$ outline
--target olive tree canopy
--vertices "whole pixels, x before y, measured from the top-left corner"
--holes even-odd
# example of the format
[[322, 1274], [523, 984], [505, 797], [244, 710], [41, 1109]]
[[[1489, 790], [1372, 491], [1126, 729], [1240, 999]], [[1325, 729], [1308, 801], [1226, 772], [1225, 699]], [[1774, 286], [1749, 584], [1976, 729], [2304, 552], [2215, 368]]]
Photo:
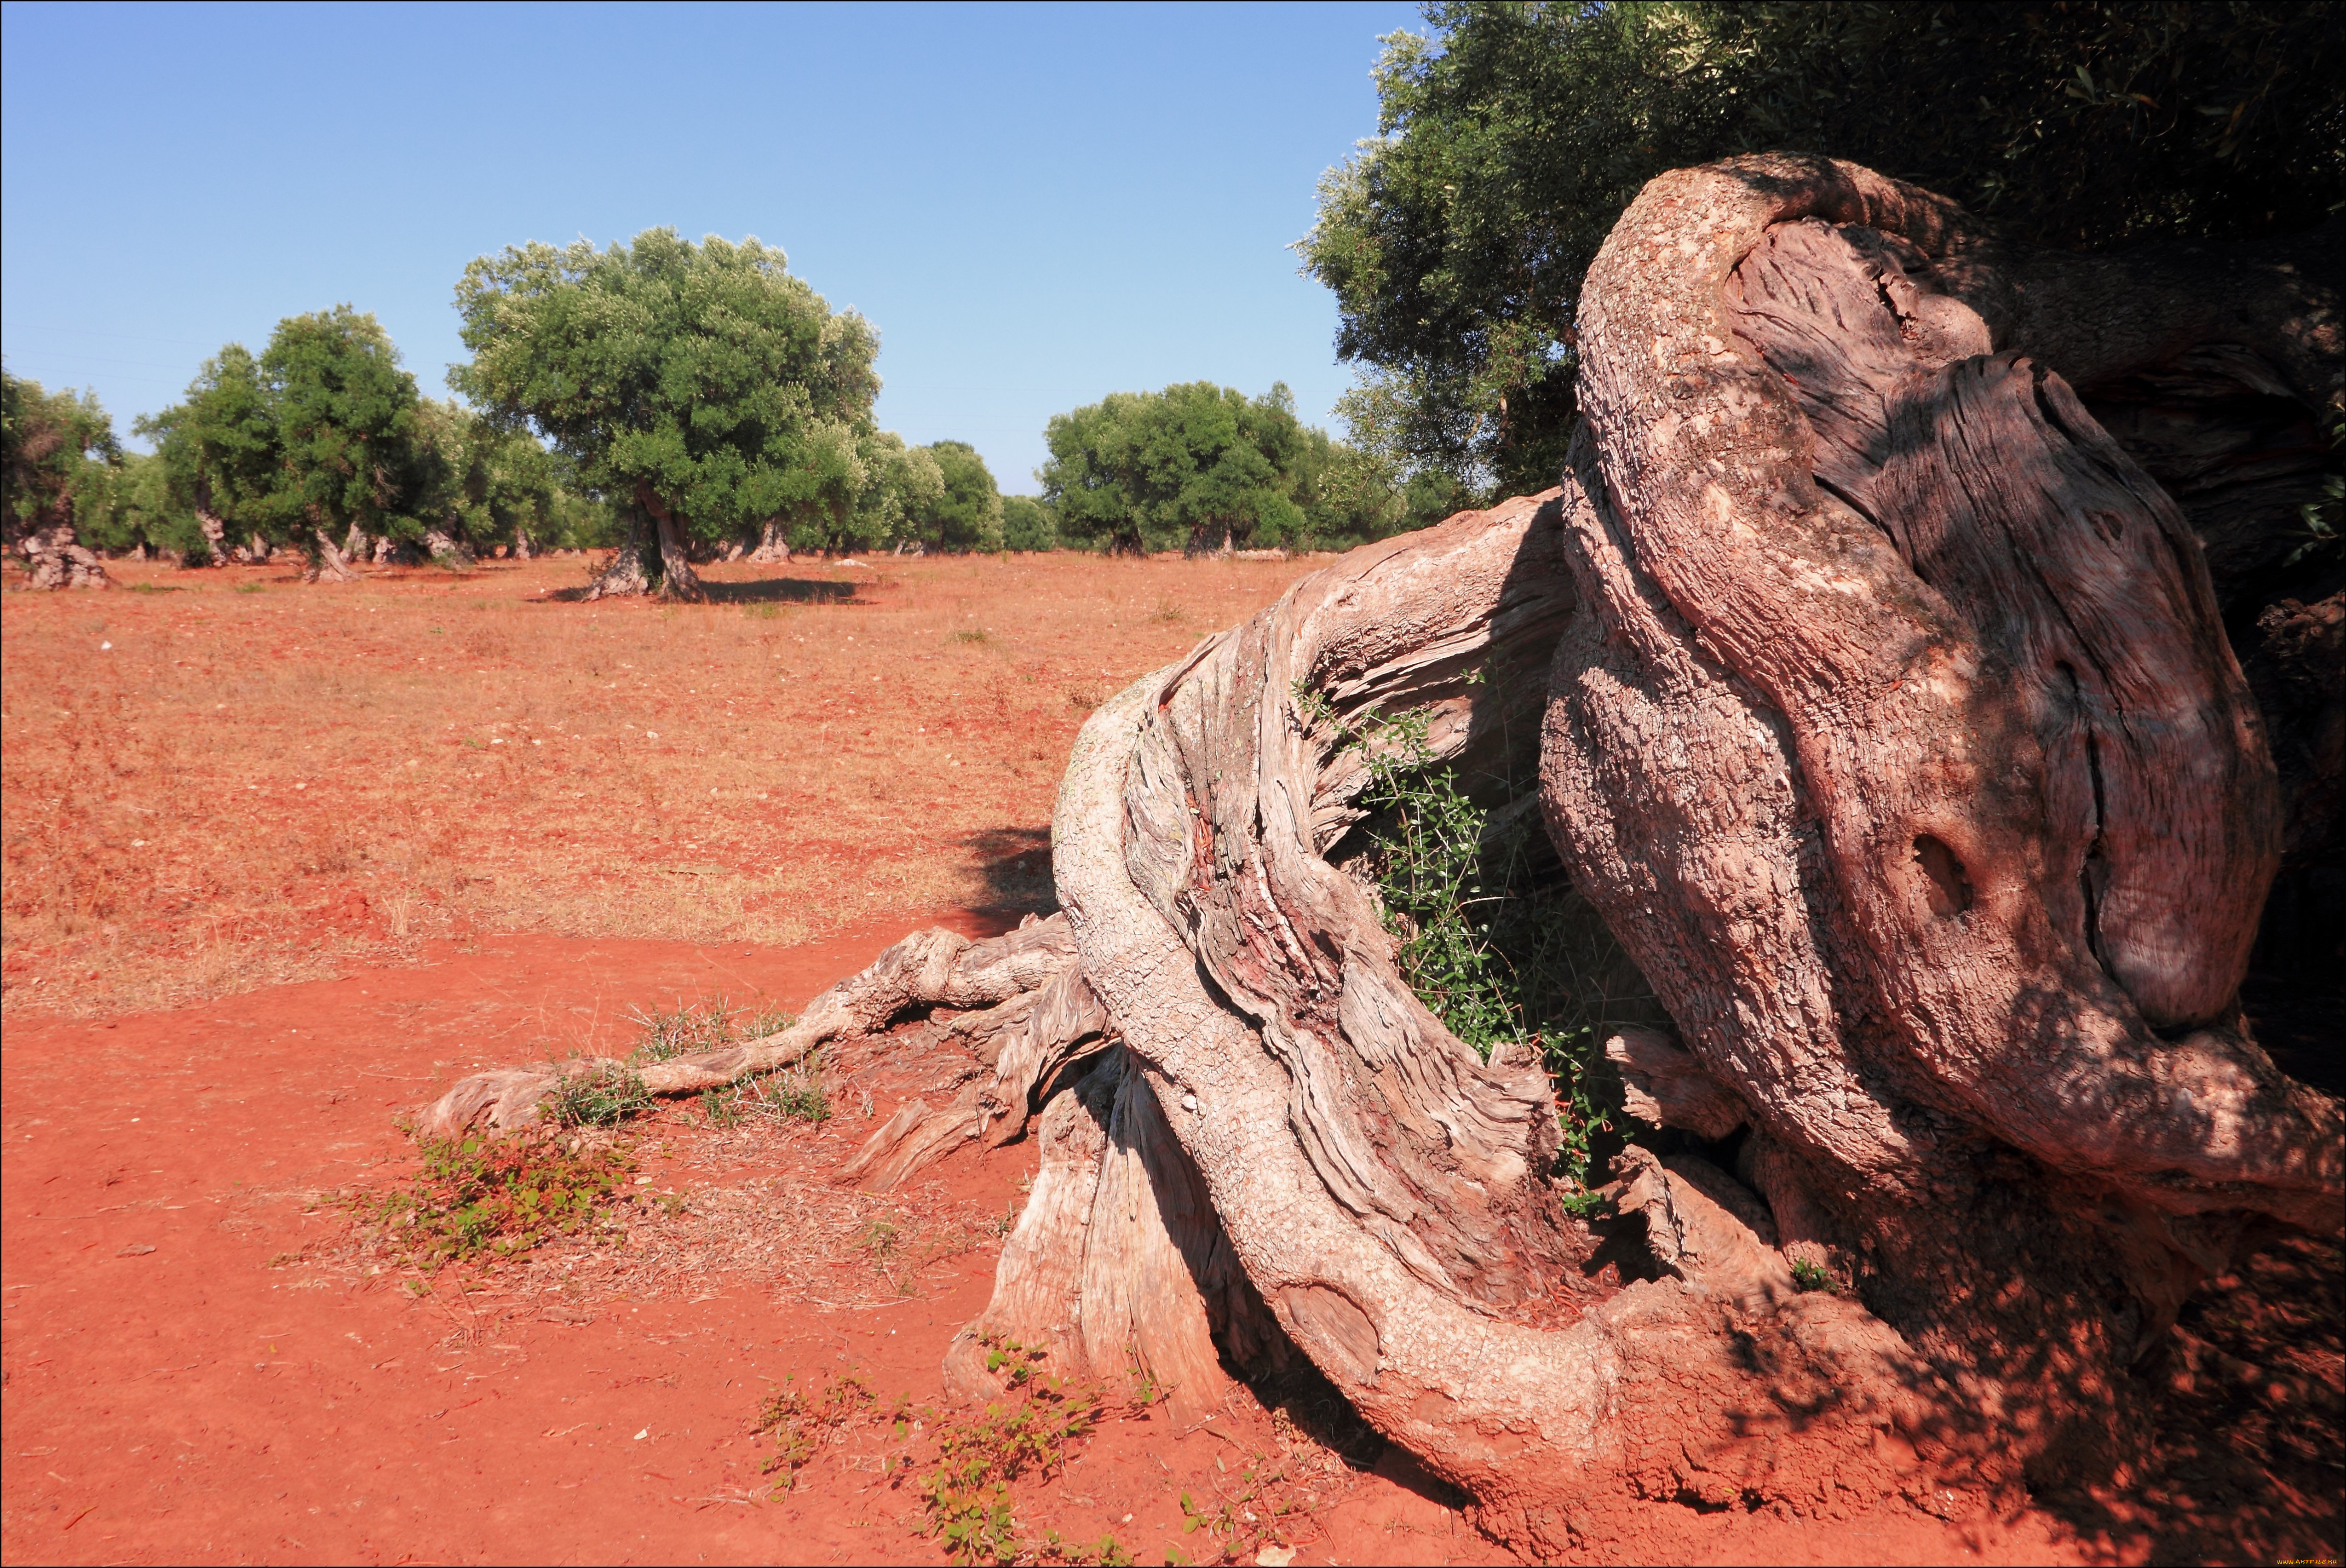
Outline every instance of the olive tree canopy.
[[700, 592], [687, 560], [687, 541], [731, 538], [773, 519], [846, 514], [856, 499], [855, 442], [871, 432], [878, 335], [857, 312], [835, 312], [805, 281], [790, 274], [784, 254], [750, 238], [737, 244], [711, 236], [697, 246], [662, 227], [599, 251], [583, 240], [563, 247], [534, 242], [472, 261], [455, 290], [472, 361], [451, 370], [450, 384], [491, 419], [534, 429], [572, 462], [585, 485], [632, 507], [638, 544], [648, 531], [658, 542], [656, 564], [625, 548], [597, 591], [648, 588], [655, 565], [665, 594], [691, 598]]

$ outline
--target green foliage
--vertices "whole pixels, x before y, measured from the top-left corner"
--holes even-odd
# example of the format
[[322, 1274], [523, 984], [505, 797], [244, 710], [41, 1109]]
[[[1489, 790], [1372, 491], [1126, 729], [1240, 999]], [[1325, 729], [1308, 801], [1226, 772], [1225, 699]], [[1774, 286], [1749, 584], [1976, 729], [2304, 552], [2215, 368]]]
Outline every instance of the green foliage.
[[163, 472], [162, 535], [152, 542], [200, 564], [214, 547], [199, 523], [199, 514], [213, 517], [224, 533], [223, 545], [268, 530], [275, 519], [272, 493], [283, 463], [273, 402], [258, 361], [242, 345], [230, 344], [201, 365], [182, 402], [134, 423], [135, 433], [154, 442]]
[[698, 1103], [710, 1125], [729, 1128], [752, 1120], [819, 1124], [830, 1118], [827, 1096], [821, 1082], [819, 1061], [811, 1055], [794, 1067], [762, 1075], [745, 1075], [722, 1088], [704, 1091]]
[[0, 371], [0, 535], [12, 549], [28, 535], [62, 524], [76, 524], [114, 483], [108, 472], [123, 461], [110, 419], [93, 392], [66, 389], [48, 393], [40, 383]]
[[1287, 1543], [1277, 1522], [1295, 1511], [1291, 1502], [1272, 1492], [1274, 1483], [1288, 1479], [1283, 1469], [1266, 1469], [1259, 1458], [1257, 1464], [1241, 1468], [1229, 1493], [1198, 1503], [1187, 1490], [1178, 1494], [1184, 1535], [1203, 1532], [1217, 1552], [1219, 1562], [1234, 1562], [1259, 1553], [1266, 1543]]
[[544, 1102], [546, 1113], [556, 1126], [585, 1127], [617, 1125], [654, 1106], [657, 1103], [646, 1088], [641, 1075], [627, 1064], [600, 1059], [583, 1069], [566, 1072]]
[[761, 1469], [778, 1476], [776, 1493], [795, 1490], [801, 1472], [828, 1449], [843, 1448], [861, 1432], [879, 1441], [879, 1452], [842, 1452], [841, 1461], [864, 1470], [874, 1457], [892, 1487], [913, 1482], [923, 1503], [922, 1532], [938, 1540], [957, 1564], [1005, 1563], [1029, 1559], [1072, 1563], [1130, 1564], [1132, 1556], [1109, 1534], [1092, 1546], [1071, 1545], [1053, 1532], [1033, 1546], [1022, 1539], [1013, 1510], [1010, 1485], [1025, 1474], [1047, 1476], [1064, 1470], [1071, 1446], [1091, 1432], [1102, 1418], [1105, 1401], [1095, 1389], [1052, 1375], [1042, 1348], [986, 1338], [987, 1367], [1004, 1381], [1003, 1396], [974, 1413], [945, 1412], [903, 1396], [883, 1411], [863, 1376], [850, 1369], [802, 1387], [790, 1376], [763, 1402], [751, 1424], [754, 1433], [772, 1440], [775, 1449]]
[[[2299, 510], [2300, 527], [2294, 531], [2299, 542], [2283, 565], [2293, 567], [2309, 559], [2327, 560], [2333, 565], [2346, 556], [2346, 478], [2334, 470], [2325, 477], [2318, 497], [2301, 504]], [[2346, 449], [2346, 417], [2333, 409], [2327, 413], [2323, 438], [2335, 463]]]
[[414, 523], [393, 533], [394, 539], [412, 545], [421, 544], [427, 526], [477, 552], [525, 539], [535, 549], [586, 547], [610, 544], [620, 529], [609, 505], [580, 494], [567, 463], [526, 433], [478, 417], [454, 400], [426, 400], [419, 405], [418, 428], [422, 483]]
[[778, 1493], [794, 1489], [801, 1472], [849, 1422], [871, 1410], [876, 1400], [862, 1376], [852, 1371], [826, 1377], [820, 1390], [801, 1390], [795, 1384], [795, 1374], [787, 1374], [780, 1388], [764, 1402], [752, 1424], [753, 1434], [771, 1437], [777, 1451], [760, 1466], [763, 1474], [781, 1473], [773, 1489]]
[[717, 544], [779, 518], [799, 527], [844, 527], [863, 484], [859, 443], [871, 435], [877, 333], [854, 311], [836, 313], [802, 280], [789, 274], [784, 253], [751, 239], [736, 245], [712, 236], [698, 246], [659, 228], [599, 252], [583, 240], [562, 248], [535, 242], [469, 263], [455, 292], [472, 361], [451, 370], [451, 385], [505, 428], [532, 427], [570, 462], [589, 492], [668, 509], [688, 535]]
[[[620, 1071], [629, 1075], [638, 1067], [760, 1039], [786, 1029], [793, 1019], [777, 1010], [734, 1007], [721, 995], [703, 1001], [678, 1003], [668, 1010], [631, 1007], [626, 1019], [638, 1028], [638, 1039]], [[751, 1120], [820, 1123], [829, 1118], [828, 1103], [821, 1083], [819, 1056], [811, 1054], [792, 1066], [768, 1074], [747, 1073], [720, 1087], [703, 1091], [697, 1102], [710, 1125], [729, 1128]], [[642, 1108], [630, 1098], [628, 1084], [607, 1065], [598, 1070], [607, 1081], [584, 1087], [581, 1094], [617, 1106], [606, 1119], [617, 1119]]]
[[215, 547], [200, 520], [211, 518], [225, 548], [254, 536], [316, 556], [321, 530], [338, 547], [352, 534], [410, 541], [421, 538], [442, 495], [435, 434], [455, 413], [429, 413], [389, 337], [372, 315], [344, 306], [281, 320], [260, 357], [234, 343], [205, 361], [180, 403], [137, 422], [136, 431], [157, 443], [154, 470], [136, 474], [117, 505], [126, 533], [199, 562]]
[[[1500, 1050], [1535, 1054], [1556, 1082], [1561, 1146], [1556, 1172], [1575, 1189], [1566, 1205], [1583, 1209], [1597, 1136], [1609, 1131], [1616, 1090], [1604, 1072], [1601, 1044], [1605, 1029], [1644, 997], [1624, 992], [1626, 962], [1604, 928], [1557, 877], [1539, 874], [1530, 854], [1536, 818], [1517, 813], [1512, 826], [1494, 830], [1491, 813], [1469, 798], [1454, 771], [1439, 763], [1428, 740], [1429, 716], [1416, 711], [1343, 728], [1345, 745], [1360, 751], [1371, 776], [1360, 801], [1372, 811], [1372, 868], [1390, 930], [1400, 942], [1399, 969], [1415, 993], [1452, 1033], [1488, 1062]], [[1323, 700], [1304, 690], [1298, 699], [1314, 719], [1333, 719]]]
[[1052, 417], [1045, 434], [1052, 455], [1039, 473], [1046, 503], [1056, 515], [1060, 540], [1122, 553], [1278, 545], [1303, 533], [1304, 514], [1296, 499], [1308, 443], [1284, 384], [1252, 401], [1234, 390], [1195, 382], [1148, 393], [1113, 393], [1100, 402]]
[[1045, 1351], [1013, 1341], [986, 1339], [987, 1367], [1005, 1380], [1005, 1399], [987, 1403], [980, 1416], [940, 1422], [933, 1429], [936, 1465], [918, 1484], [928, 1514], [927, 1532], [939, 1539], [955, 1563], [1013, 1563], [1023, 1552], [1011, 1509], [1009, 1484], [1029, 1471], [1048, 1476], [1065, 1466], [1068, 1446], [1089, 1433], [1101, 1419], [1104, 1400], [1097, 1390], [1044, 1370]]
[[258, 366], [274, 422], [279, 467], [254, 518], [271, 543], [291, 543], [315, 555], [314, 531], [321, 528], [338, 544], [353, 526], [370, 535], [397, 535], [421, 495], [420, 453], [417, 444], [418, 396], [413, 378], [400, 367], [398, 352], [374, 317], [342, 304], [330, 311], [286, 318], [280, 322]]
[[1354, 441], [1400, 471], [1433, 466], [1501, 494], [1555, 484], [1574, 417], [1572, 327], [1582, 276], [1621, 209], [1654, 174], [1741, 152], [1788, 148], [1849, 158], [1962, 199], [2035, 243], [2096, 249], [2159, 236], [2226, 237], [2310, 228], [2338, 209], [2346, 159], [2346, 53], [2336, 4], [1430, 4], [1428, 34], [1394, 33], [1377, 68], [1382, 135], [1322, 180], [1317, 222], [1298, 249], [1340, 302], [1339, 353], [1363, 370], [1341, 407]]
[[382, 1225], [391, 1242], [423, 1267], [517, 1256], [561, 1236], [595, 1235], [604, 1228], [607, 1211], [618, 1200], [635, 1163], [622, 1151], [563, 1142], [538, 1132], [492, 1139], [423, 1140], [422, 1169], [411, 1185], [357, 1205], [362, 1216]]
[[87, 463], [76, 486], [74, 510], [76, 533], [82, 543], [98, 550], [120, 552], [148, 545], [172, 549], [181, 534], [172, 524], [168, 473], [159, 454], [122, 453], [117, 461]]
[[679, 999], [672, 1008], [663, 1011], [632, 1004], [624, 1019], [640, 1032], [627, 1061], [638, 1064], [664, 1062], [680, 1055], [717, 1049], [780, 1032], [793, 1020], [777, 1010], [736, 1007], [722, 994], [688, 1003]]
[[1097, 1542], [1089, 1544], [1069, 1542], [1061, 1537], [1056, 1529], [1046, 1529], [1042, 1542], [1034, 1548], [1036, 1561], [1047, 1563], [1092, 1565], [1096, 1568], [1131, 1568], [1137, 1560], [1129, 1550], [1124, 1547], [1111, 1532], [1104, 1532]]
[[1003, 547], [1007, 550], [1035, 552], [1056, 550], [1060, 545], [1056, 512], [1048, 504], [1036, 497], [1013, 495], [1002, 497], [1002, 522]]
[[1040, 500], [1004, 502], [1004, 545], [1029, 549], [1077, 545], [1116, 552], [1236, 548], [1343, 548], [1441, 520], [1458, 509], [1461, 488], [1446, 475], [1418, 475], [1300, 423], [1284, 384], [1252, 401], [1232, 389], [1197, 382], [1150, 393], [1119, 393], [1051, 420], [1046, 435], [1053, 456], [1037, 473], [1045, 491]]
[[921, 540], [929, 549], [956, 553], [1001, 551], [1003, 544], [1003, 499], [989, 468], [974, 447], [956, 440], [936, 442], [925, 449], [942, 475], [943, 494], [933, 514], [933, 535], [924, 531]]
[[1790, 1263], [1790, 1270], [1796, 1288], [1801, 1292], [1817, 1292], [1838, 1293], [1838, 1285], [1828, 1270], [1821, 1266], [1806, 1257], [1794, 1257]]
[[791, 534], [792, 547], [863, 550], [918, 542], [924, 528], [932, 529], [944, 496], [944, 477], [933, 455], [925, 449], [910, 447], [894, 432], [877, 432], [862, 436], [858, 448], [854, 503], [843, 526], [831, 528], [823, 519], [801, 524]]

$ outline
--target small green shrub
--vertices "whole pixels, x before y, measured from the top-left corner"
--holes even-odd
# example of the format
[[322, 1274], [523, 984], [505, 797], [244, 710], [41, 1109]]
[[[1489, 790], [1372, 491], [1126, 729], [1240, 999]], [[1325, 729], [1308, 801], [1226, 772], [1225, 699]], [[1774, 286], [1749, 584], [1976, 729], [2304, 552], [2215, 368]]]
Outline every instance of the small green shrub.
[[421, 1267], [517, 1256], [560, 1236], [596, 1235], [607, 1226], [608, 1210], [619, 1200], [635, 1163], [622, 1151], [566, 1143], [541, 1132], [492, 1139], [423, 1140], [423, 1167], [410, 1185], [355, 1204], [362, 1217], [381, 1225], [393, 1244]]
[[544, 1101], [545, 1114], [559, 1127], [614, 1126], [652, 1107], [658, 1103], [648, 1092], [640, 1074], [624, 1063], [600, 1060], [584, 1071], [566, 1072]]
[[819, 1124], [829, 1118], [828, 1100], [821, 1082], [819, 1057], [810, 1055], [795, 1066], [765, 1075], [745, 1074], [726, 1086], [702, 1092], [699, 1104], [710, 1125], [729, 1129], [752, 1120]]
[[827, 1379], [820, 1390], [802, 1390], [796, 1386], [794, 1374], [786, 1377], [782, 1387], [764, 1402], [753, 1424], [754, 1433], [773, 1438], [777, 1451], [761, 1466], [762, 1473], [782, 1472], [774, 1488], [777, 1493], [793, 1489], [801, 1471], [849, 1420], [865, 1412], [875, 1401], [865, 1380], [852, 1371]]
[[1097, 1390], [1045, 1371], [1043, 1349], [987, 1338], [987, 1367], [1005, 1380], [1005, 1399], [986, 1404], [981, 1415], [939, 1422], [933, 1431], [937, 1466], [919, 1481], [927, 1514], [926, 1532], [937, 1538], [956, 1563], [1013, 1563], [1024, 1551], [1012, 1515], [1009, 1484], [1029, 1471], [1046, 1476], [1064, 1467], [1069, 1445], [1090, 1433], [1101, 1418], [1105, 1400]]
[[1838, 1285], [1829, 1271], [1820, 1265], [1803, 1257], [1791, 1259], [1790, 1268], [1795, 1287], [1801, 1292], [1823, 1291], [1829, 1293], [1838, 1293]]
[[688, 1003], [680, 1000], [668, 1011], [631, 1007], [625, 1021], [638, 1026], [638, 1039], [627, 1060], [636, 1065], [662, 1062], [678, 1056], [717, 1049], [781, 1031], [794, 1020], [788, 1014], [772, 1009], [754, 1010], [732, 1005], [723, 994]]
[[972, 646], [984, 645], [990, 641], [989, 634], [982, 628], [963, 628], [950, 633], [950, 640], [956, 643]]
[[1494, 830], [1492, 811], [1477, 805], [1431, 748], [1428, 713], [1413, 711], [1345, 725], [1317, 693], [1299, 685], [1295, 697], [1308, 718], [1335, 725], [1345, 747], [1359, 750], [1371, 775], [1360, 802], [1371, 811], [1372, 868], [1390, 931], [1399, 941], [1402, 976], [1450, 1031], [1488, 1062], [1503, 1047], [1535, 1053], [1556, 1084], [1560, 1149], [1556, 1174], [1566, 1181], [1566, 1207], [1586, 1217], [1604, 1203], [1587, 1189], [1598, 1136], [1613, 1131], [1611, 1114], [1618, 1092], [1601, 1054], [1605, 1032], [1651, 1001], [1634, 982], [1625, 990], [1626, 960], [1602, 924], [1553, 871], [1542, 876], [1530, 853], [1539, 820], [1535, 813], [1514, 813], [1512, 823]]

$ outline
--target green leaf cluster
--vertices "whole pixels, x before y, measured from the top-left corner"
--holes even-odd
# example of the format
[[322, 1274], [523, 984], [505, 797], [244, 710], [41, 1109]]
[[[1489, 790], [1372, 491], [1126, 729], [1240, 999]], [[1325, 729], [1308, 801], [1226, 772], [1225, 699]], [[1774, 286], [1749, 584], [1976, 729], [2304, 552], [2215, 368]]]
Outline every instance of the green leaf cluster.
[[1037, 552], [1057, 549], [1060, 543], [1056, 516], [1053, 507], [1038, 497], [1012, 495], [1002, 497], [1001, 526], [1004, 549], [1015, 551]]
[[[1615, 1023], [1646, 1021], [1647, 989], [1602, 924], [1576, 897], [1560, 873], [1534, 860], [1535, 818], [1519, 812], [1503, 828], [1433, 751], [1425, 712], [1406, 712], [1338, 728], [1368, 767], [1369, 781], [1360, 799], [1369, 812], [1370, 861], [1390, 932], [1399, 941], [1398, 969], [1413, 992], [1453, 1033], [1486, 1061], [1501, 1051], [1529, 1053], [1540, 1059], [1556, 1083], [1560, 1148], [1557, 1173], [1575, 1192], [1586, 1192], [1601, 1139], [1612, 1132], [1618, 1091], [1603, 1063], [1601, 1038]], [[1301, 706], [1315, 719], [1333, 718], [1324, 702], [1305, 692]]]
[[536, 242], [472, 261], [455, 290], [464, 340], [474, 358], [451, 371], [450, 385], [504, 429], [532, 429], [566, 460], [589, 491], [669, 514], [690, 537], [714, 545], [778, 519], [801, 531], [846, 528], [865, 486], [878, 336], [860, 314], [833, 311], [808, 284], [789, 273], [784, 254], [752, 239], [735, 244], [712, 236], [697, 246], [663, 227], [599, 251], [583, 240], [562, 248]]
[[232, 342], [203, 363], [180, 402], [136, 423], [135, 431], [157, 444], [150, 467], [133, 458], [109, 494], [105, 548], [145, 544], [198, 562], [253, 537], [314, 555], [321, 530], [339, 546], [353, 539], [386, 541], [411, 560], [444, 548], [466, 554], [523, 540], [541, 548], [602, 543], [613, 531], [607, 511], [580, 492], [560, 460], [525, 434], [481, 421], [458, 403], [422, 398], [387, 334], [372, 315], [344, 306], [281, 320], [261, 356]]
[[492, 1139], [423, 1140], [422, 1169], [410, 1185], [358, 1205], [362, 1215], [383, 1226], [391, 1242], [423, 1266], [517, 1256], [560, 1237], [594, 1234], [607, 1210], [621, 1199], [635, 1163], [620, 1150], [563, 1143], [541, 1133]]
[[1040, 500], [1005, 514], [1005, 540], [1010, 548], [1047, 548], [1053, 543], [1126, 554], [1179, 549], [1343, 547], [1439, 519], [1428, 512], [1455, 493], [1445, 480], [1413, 488], [1397, 472], [1300, 423], [1284, 383], [1251, 400], [1235, 389], [1202, 382], [1172, 385], [1156, 392], [1117, 393], [1051, 419], [1046, 435], [1051, 456], [1036, 474], [1044, 488]]
[[124, 457], [110, 419], [93, 392], [64, 389], [50, 393], [36, 381], [22, 379], [0, 368], [0, 530], [11, 550], [30, 535], [61, 525], [74, 525], [85, 544], [95, 543], [87, 522], [94, 515], [102, 517], [121, 478]]
[[1127, 553], [1276, 545], [1300, 532], [1304, 515], [1295, 498], [1308, 457], [1304, 428], [1294, 415], [1292, 396], [1282, 383], [1260, 399], [1202, 382], [1172, 385], [1158, 392], [1118, 393], [1051, 419], [1045, 433], [1050, 457], [1038, 474], [1063, 540]]
[[155, 442], [162, 476], [150, 543], [200, 559], [213, 547], [200, 521], [210, 517], [229, 545], [254, 537], [315, 555], [321, 530], [339, 545], [352, 534], [394, 538], [419, 536], [423, 527], [415, 515], [425, 487], [427, 455], [418, 433], [418, 391], [376, 318], [345, 305], [281, 320], [261, 356], [231, 343], [203, 364], [181, 403], [136, 422], [136, 433]]
[[1382, 133], [1322, 179], [1316, 225], [1298, 247], [1307, 270], [1336, 292], [1341, 356], [1361, 366], [1361, 382], [1341, 406], [1354, 441], [1399, 469], [1441, 468], [1485, 494], [1533, 492], [1556, 482], [1574, 418], [1572, 327], [1582, 276], [1626, 203], [1654, 174], [1742, 152], [1782, 148], [1848, 158], [1957, 198], [2032, 243], [2094, 249], [2163, 236], [2226, 237], [2307, 229], [2339, 210], [2346, 168], [2346, 37], [2335, 2], [1972, 4], [1429, 4], [1427, 33], [1390, 35], [1377, 69]]

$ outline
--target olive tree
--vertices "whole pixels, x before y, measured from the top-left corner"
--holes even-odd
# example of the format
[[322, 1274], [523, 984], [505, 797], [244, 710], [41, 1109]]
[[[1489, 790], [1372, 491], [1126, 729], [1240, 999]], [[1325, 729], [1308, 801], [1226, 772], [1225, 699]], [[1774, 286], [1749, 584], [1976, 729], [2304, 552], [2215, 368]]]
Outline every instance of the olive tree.
[[573, 463], [582, 484], [627, 509], [630, 534], [592, 594], [652, 592], [684, 600], [703, 596], [688, 555], [688, 541], [727, 542], [774, 521], [842, 520], [853, 507], [862, 475], [854, 454], [858, 439], [871, 433], [877, 334], [858, 313], [835, 311], [788, 268], [785, 254], [751, 238], [736, 244], [713, 236], [696, 245], [659, 228], [599, 251], [584, 240], [562, 247], [534, 242], [472, 261], [455, 290], [470, 361], [451, 370], [450, 383], [489, 420], [533, 431]]
[[0, 523], [5, 524], [5, 548], [23, 558], [31, 585], [43, 588], [107, 585], [104, 566], [76, 536], [76, 516], [87, 509], [92, 492], [107, 484], [106, 467], [122, 459], [111, 420], [92, 392], [66, 389], [51, 394], [39, 382], [0, 372], [0, 430], [5, 430], [5, 467], [0, 469]]
[[[885, 1188], [955, 1148], [1035, 1137], [1040, 1173], [1001, 1255], [993, 1300], [946, 1353], [951, 1384], [986, 1396], [989, 1343], [1048, 1344], [1056, 1371], [1114, 1379], [1137, 1362], [1185, 1424], [1211, 1415], [1229, 1379], [1306, 1359], [1370, 1423], [1470, 1498], [1485, 1531], [1544, 1558], [1635, 1537], [1657, 1501], [1823, 1515], [1890, 1496], [1968, 1512], [2023, 1484], [2102, 1484], [2139, 1434], [2137, 1360], [2158, 1347], [2194, 1286], [2288, 1231], [2339, 1235], [2346, 1165], [2340, 1102], [2293, 1075], [2242, 995], [2260, 917], [2290, 832], [2336, 780], [2276, 765], [2338, 717], [2264, 698], [2230, 640], [2264, 543], [2300, 527], [2270, 486], [2320, 481], [2319, 460], [2277, 459], [2271, 430], [2336, 398], [2341, 356], [2337, 237], [2080, 254], [2016, 243], [1951, 200], [1847, 162], [1766, 155], [1665, 173], [1646, 184], [1594, 255], [1575, 318], [1580, 423], [1555, 487], [1352, 551], [1098, 708], [1076, 740], [1052, 825], [1059, 912], [989, 941], [916, 932], [771, 1035], [642, 1070], [648, 1091], [692, 1093], [822, 1052], [830, 1074], [901, 1062], [909, 1091], [837, 1176]], [[1597, 921], [1643, 976], [1659, 1013], [1600, 1038], [1640, 1137], [1591, 1166], [1541, 1041], [1485, 1033], [1409, 970], [1414, 933], [1383, 880], [1400, 775], [1448, 777], [1499, 830], [1545, 830], [1556, 922]], [[576, 1064], [470, 1077], [428, 1110], [427, 1132], [525, 1124]], [[2300, 634], [2335, 658], [2337, 621], [2290, 599]], [[2309, 592], [2336, 568], [2291, 555]]]

